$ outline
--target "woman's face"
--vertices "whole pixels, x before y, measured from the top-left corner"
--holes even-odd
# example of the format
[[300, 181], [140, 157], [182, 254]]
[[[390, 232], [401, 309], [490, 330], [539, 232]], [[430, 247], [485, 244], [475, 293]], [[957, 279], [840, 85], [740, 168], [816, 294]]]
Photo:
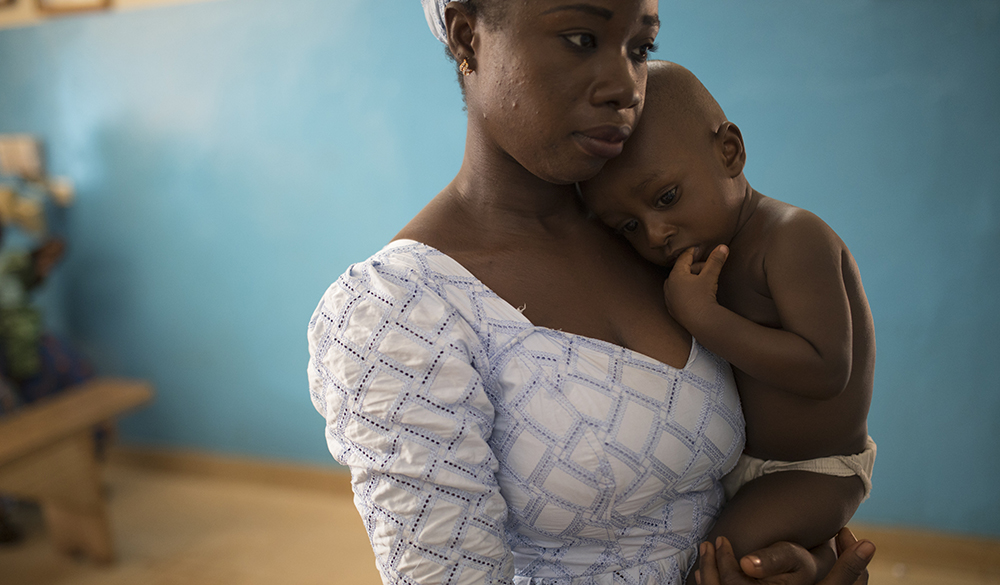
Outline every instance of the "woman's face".
[[495, 148], [502, 157], [512, 159], [533, 174], [549, 182], [564, 184], [585, 180], [596, 174], [608, 159], [617, 156], [636, 123], [641, 110], [646, 84], [646, 57], [658, 31], [657, 0], [536, 0], [529, 2], [509, 2], [504, 18], [495, 27], [478, 23], [474, 36], [475, 73], [466, 80], [469, 119], [480, 131], [486, 148]]

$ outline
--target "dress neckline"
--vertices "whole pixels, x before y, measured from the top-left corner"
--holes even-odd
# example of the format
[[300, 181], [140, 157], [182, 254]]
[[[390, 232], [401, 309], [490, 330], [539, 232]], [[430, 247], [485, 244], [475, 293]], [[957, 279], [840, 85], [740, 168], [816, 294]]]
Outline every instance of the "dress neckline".
[[679, 368], [645, 354], [624, 346], [600, 339], [580, 334], [573, 333], [534, 324], [518, 309], [505, 300], [468, 270], [465, 266], [447, 254], [429, 245], [415, 240], [403, 238], [391, 241], [382, 250], [388, 250], [400, 247], [414, 245], [419, 246], [434, 252], [444, 258], [453, 268], [454, 272], [473, 280], [492, 294], [507, 312], [511, 313], [515, 320], [519, 320], [534, 329], [548, 332], [567, 338], [576, 338], [585, 340], [589, 343], [603, 346], [618, 349], [671, 370], [679, 371], [686, 370], [696, 359], [700, 345], [692, 335], [689, 352], [684, 366]]

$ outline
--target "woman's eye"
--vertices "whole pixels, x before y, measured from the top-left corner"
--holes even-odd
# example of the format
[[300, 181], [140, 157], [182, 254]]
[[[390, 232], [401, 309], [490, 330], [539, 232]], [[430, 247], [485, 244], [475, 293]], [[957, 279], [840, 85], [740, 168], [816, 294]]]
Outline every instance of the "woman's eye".
[[638, 228], [638, 221], [634, 219], [628, 221], [619, 228], [618, 232], [623, 235], [634, 233]]
[[564, 37], [567, 41], [576, 46], [582, 48], [592, 48], [596, 46], [596, 39], [593, 34], [585, 33], [575, 33], [573, 34], [564, 35]]
[[649, 54], [656, 51], [658, 47], [653, 43], [648, 43], [641, 46], [633, 52], [633, 59], [638, 62], [644, 62], [649, 58]]
[[656, 207], [666, 207], [672, 204], [676, 200], [677, 194], [677, 188], [675, 187], [662, 194], [656, 201]]

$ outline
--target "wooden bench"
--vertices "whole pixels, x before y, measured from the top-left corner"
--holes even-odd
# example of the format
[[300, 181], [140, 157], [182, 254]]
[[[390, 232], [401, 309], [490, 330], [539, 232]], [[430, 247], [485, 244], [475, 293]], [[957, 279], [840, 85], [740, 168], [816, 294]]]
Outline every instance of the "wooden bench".
[[99, 562], [111, 562], [115, 555], [94, 441], [94, 428], [151, 400], [154, 391], [149, 383], [138, 380], [96, 378], [57, 395], [28, 405], [8, 415], [0, 416], [0, 493], [40, 502], [49, 536], [57, 550], [71, 554], [82, 553]]

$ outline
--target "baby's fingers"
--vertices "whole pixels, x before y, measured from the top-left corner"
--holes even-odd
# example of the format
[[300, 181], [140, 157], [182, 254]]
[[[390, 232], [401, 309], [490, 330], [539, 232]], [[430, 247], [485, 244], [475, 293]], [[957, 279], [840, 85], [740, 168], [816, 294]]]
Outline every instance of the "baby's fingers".
[[691, 247], [682, 252], [681, 254], [675, 262], [673, 268], [671, 269], [670, 276], [673, 276], [677, 274], [688, 274], [692, 272], [692, 265], [698, 251], [698, 247]]
[[729, 255], [729, 248], [724, 245], [719, 245], [712, 251], [700, 272], [705, 275], [717, 281], [723, 267]]

